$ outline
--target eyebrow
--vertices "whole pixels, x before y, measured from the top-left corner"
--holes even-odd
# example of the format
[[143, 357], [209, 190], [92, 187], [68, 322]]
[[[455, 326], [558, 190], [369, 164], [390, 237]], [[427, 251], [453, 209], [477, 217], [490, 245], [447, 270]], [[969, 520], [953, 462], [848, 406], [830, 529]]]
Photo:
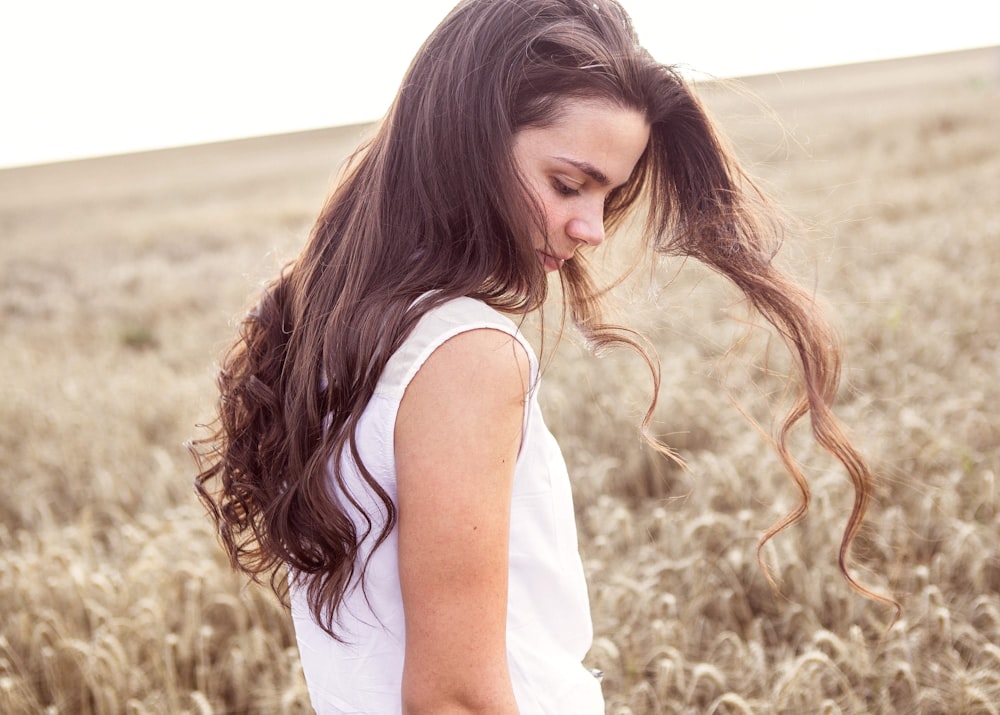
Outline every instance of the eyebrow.
[[553, 159], [572, 165], [584, 173], [602, 186], [606, 186], [611, 183], [606, 175], [591, 163], [572, 159], [565, 157], [557, 156]]

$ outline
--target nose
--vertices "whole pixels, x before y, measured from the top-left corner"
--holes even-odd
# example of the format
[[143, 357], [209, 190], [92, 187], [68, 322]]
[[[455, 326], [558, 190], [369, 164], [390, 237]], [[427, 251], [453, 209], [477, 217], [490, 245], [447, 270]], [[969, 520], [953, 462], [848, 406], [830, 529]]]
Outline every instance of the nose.
[[579, 214], [573, 217], [566, 225], [566, 233], [572, 239], [591, 246], [598, 246], [604, 241], [605, 235], [603, 208], [603, 204], [601, 210]]

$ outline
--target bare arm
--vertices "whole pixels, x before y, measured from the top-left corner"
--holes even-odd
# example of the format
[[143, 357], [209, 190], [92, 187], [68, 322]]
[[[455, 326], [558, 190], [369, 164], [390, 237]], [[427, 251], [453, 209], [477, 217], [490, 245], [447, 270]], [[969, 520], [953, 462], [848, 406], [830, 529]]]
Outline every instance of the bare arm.
[[510, 336], [498, 330], [481, 329], [460, 334], [436, 349], [411, 382], [400, 405], [395, 428], [399, 518], [399, 566], [406, 626], [406, 648], [402, 687], [403, 713], [517, 713], [506, 657], [506, 621], [510, 511], [514, 463], [520, 444], [525, 394], [529, 378], [528, 359], [522, 347]]

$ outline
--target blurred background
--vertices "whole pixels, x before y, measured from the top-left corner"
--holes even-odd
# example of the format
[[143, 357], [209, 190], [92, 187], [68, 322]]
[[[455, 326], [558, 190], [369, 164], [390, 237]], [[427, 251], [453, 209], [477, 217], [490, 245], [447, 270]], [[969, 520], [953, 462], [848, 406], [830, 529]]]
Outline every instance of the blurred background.
[[[788, 363], [782, 344], [728, 285], [693, 261], [667, 261], [626, 281], [612, 294], [613, 318], [650, 336], [664, 368], [653, 431], [687, 460], [686, 471], [643, 448], [636, 429], [650, 398], [648, 370], [633, 354], [588, 355], [573, 333], [547, 336], [542, 406], [569, 464], [597, 635], [586, 665], [602, 670], [611, 715], [997, 714], [1000, 701], [1000, 284], [1000, 141], [1000, 47], [989, 3], [938, 4], [929, 18], [901, 3], [761, 3], [674, 7], [670, 18], [655, 17], [656, 3], [630, 2], [641, 35], [662, 60], [688, 62], [695, 77], [764, 74], [696, 86], [751, 175], [787, 210], [793, 223], [777, 260], [824, 304], [842, 333], [846, 359], [837, 410], [879, 479], [867, 524], [854, 550], [854, 575], [903, 603], [902, 619], [850, 590], [837, 569], [837, 549], [854, 494], [842, 468], [810, 443], [808, 424], [792, 432], [792, 448], [814, 490], [807, 521], [778, 535], [762, 552], [780, 586], [771, 590], [756, 559], [757, 539], [800, 498], [765, 436], [782, 416]], [[384, 110], [410, 55], [446, 8], [433, 3], [212, 2], [71, 4], [41, 1], [0, 10], [0, 151], [10, 168], [0, 169], [0, 714], [310, 713], [289, 617], [272, 595], [233, 576], [191, 486], [196, 470], [184, 446], [213, 415], [215, 364], [262, 285], [300, 250], [339, 164]], [[597, 260], [611, 278], [634, 245], [623, 232]], [[938, 54], [952, 27], [967, 32], [961, 42], [989, 47]], [[916, 56], [843, 65], [888, 54]]]

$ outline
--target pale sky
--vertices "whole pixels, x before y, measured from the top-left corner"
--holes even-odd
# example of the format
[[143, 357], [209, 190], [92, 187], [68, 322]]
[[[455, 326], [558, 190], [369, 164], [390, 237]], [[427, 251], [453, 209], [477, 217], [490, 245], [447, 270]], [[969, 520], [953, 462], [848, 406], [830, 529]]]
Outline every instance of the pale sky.
[[[28, 0], [5, 3], [0, 13], [0, 167], [20, 165], [308, 129], [374, 120], [384, 113], [415, 50], [456, 0], [176, 0], [155, 3], [138, 0]], [[683, 64], [700, 74], [728, 77], [987, 46], [1000, 45], [1000, 1], [976, 0], [923, 3], [903, 0], [622, 0], [647, 48], [662, 62]]]

